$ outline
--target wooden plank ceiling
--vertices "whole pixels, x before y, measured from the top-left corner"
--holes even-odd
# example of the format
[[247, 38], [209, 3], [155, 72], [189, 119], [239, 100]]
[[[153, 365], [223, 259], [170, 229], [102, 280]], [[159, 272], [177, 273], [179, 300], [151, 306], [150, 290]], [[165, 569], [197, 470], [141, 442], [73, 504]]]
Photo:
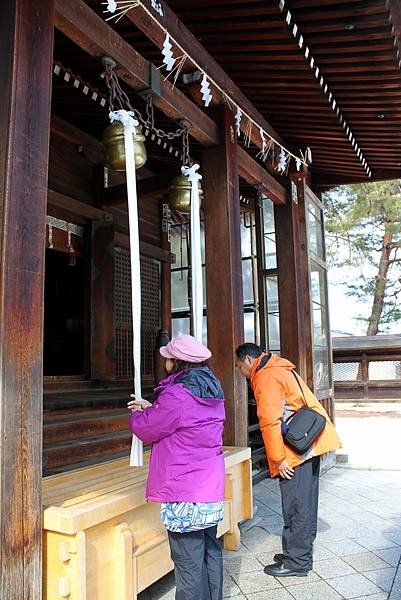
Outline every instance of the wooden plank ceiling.
[[[401, 75], [389, 11], [385, 0], [288, 0], [282, 13], [279, 8], [279, 2], [222, 0], [169, 0], [169, 5], [246, 94], [277, 131], [295, 147], [308, 145], [312, 148], [314, 181], [357, 181], [366, 179], [366, 175], [347, 134], [320, 84], [320, 76], [327, 83], [338, 106], [372, 172], [372, 179], [399, 176], [401, 172]], [[291, 24], [286, 23], [287, 10], [291, 12]], [[305, 59], [305, 46], [309, 46], [310, 54]], [[295, 39], [292, 32], [295, 23], [298, 28]], [[299, 47], [299, 35], [303, 36], [303, 48]], [[310, 66], [311, 56], [315, 59], [314, 68]], [[317, 65], [320, 71], [317, 79], [315, 73]]]
[[[172, 9], [288, 144], [295, 149], [312, 147], [312, 174], [315, 185], [327, 185], [370, 180], [366, 171], [371, 170], [373, 180], [399, 177], [401, 172], [401, 78], [396, 31], [392, 27], [400, 23], [399, 1], [373, 0], [289, 0], [280, 4], [280, 0], [168, 0], [167, 4]], [[126, 17], [117, 24], [111, 22], [110, 26], [118, 31], [137, 51], [156, 64], [160, 66], [160, 52]], [[102, 8], [97, 0], [86, 1], [100, 15]], [[291, 14], [291, 23], [286, 22], [288, 9]], [[305, 57], [305, 46], [309, 47], [309, 55]], [[358, 158], [356, 148], [362, 152]]]

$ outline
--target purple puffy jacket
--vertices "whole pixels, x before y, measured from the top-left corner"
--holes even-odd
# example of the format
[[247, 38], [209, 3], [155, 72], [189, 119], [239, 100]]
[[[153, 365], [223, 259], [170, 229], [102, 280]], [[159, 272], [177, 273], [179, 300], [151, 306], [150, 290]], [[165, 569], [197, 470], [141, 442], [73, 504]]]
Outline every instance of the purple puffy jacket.
[[152, 444], [146, 493], [148, 500], [159, 502], [212, 502], [224, 499], [225, 477], [224, 459], [222, 449], [222, 435], [225, 416], [223, 391], [219, 381], [208, 367], [198, 367], [175, 373], [162, 381], [155, 390], [156, 397], [152, 405], [142, 412], [133, 412], [130, 417], [130, 428], [143, 442]]

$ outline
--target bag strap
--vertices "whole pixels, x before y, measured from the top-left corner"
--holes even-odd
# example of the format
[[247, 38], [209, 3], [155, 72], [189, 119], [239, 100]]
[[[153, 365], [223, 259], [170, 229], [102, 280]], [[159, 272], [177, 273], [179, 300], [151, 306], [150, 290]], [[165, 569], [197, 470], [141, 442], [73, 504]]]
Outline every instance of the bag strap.
[[305, 405], [307, 406], [306, 398], [305, 397], [304, 392], [300, 383], [299, 378], [295, 371], [291, 371], [295, 378], [299, 387], [304, 400]]
[[[302, 394], [304, 400], [305, 406], [308, 406], [306, 400], [305, 396], [298, 377], [295, 371], [291, 371], [295, 378]], [[280, 419], [284, 424], [285, 422], [284, 417], [283, 415]]]

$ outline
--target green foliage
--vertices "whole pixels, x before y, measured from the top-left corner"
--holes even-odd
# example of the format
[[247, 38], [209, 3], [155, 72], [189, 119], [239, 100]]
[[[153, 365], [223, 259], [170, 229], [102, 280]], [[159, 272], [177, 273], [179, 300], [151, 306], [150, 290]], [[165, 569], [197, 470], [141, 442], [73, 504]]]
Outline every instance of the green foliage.
[[[380, 252], [384, 234], [385, 226], [398, 239], [394, 239], [395, 246], [401, 247], [401, 194], [400, 181], [393, 181], [362, 184], [335, 188], [325, 194], [325, 206], [326, 228], [328, 235], [328, 243], [329, 257], [336, 265], [343, 264], [350, 264], [357, 265], [366, 259], [373, 264], [378, 264], [373, 252]], [[336, 256], [341, 248], [344, 254], [344, 244], [347, 251], [343, 257]]]
[[[324, 197], [325, 206], [327, 251], [329, 264], [337, 267], [356, 266], [361, 267], [361, 277], [355, 281], [348, 281], [345, 273], [343, 283], [347, 285], [349, 295], [372, 305], [376, 294], [384, 293], [384, 299], [380, 301], [380, 313], [377, 317], [377, 305], [373, 306], [371, 318], [367, 319], [358, 319], [367, 322], [379, 317], [382, 330], [386, 330], [391, 323], [401, 319], [401, 312], [398, 299], [401, 293], [401, 188], [399, 180], [338, 187], [327, 192]], [[372, 277], [372, 266], [377, 276]], [[388, 252], [382, 253], [384, 244]], [[388, 254], [384, 261], [383, 254]]]

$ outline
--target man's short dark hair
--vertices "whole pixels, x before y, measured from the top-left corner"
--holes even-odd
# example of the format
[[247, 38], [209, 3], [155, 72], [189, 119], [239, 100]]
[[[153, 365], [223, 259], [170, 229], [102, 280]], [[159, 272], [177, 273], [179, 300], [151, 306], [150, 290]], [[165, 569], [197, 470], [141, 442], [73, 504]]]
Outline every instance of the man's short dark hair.
[[248, 356], [254, 358], [258, 358], [263, 352], [262, 348], [257, 345], [253, 343], [244, 343], [237, 347], [235, 352], [238, 359], [242, 361]]

